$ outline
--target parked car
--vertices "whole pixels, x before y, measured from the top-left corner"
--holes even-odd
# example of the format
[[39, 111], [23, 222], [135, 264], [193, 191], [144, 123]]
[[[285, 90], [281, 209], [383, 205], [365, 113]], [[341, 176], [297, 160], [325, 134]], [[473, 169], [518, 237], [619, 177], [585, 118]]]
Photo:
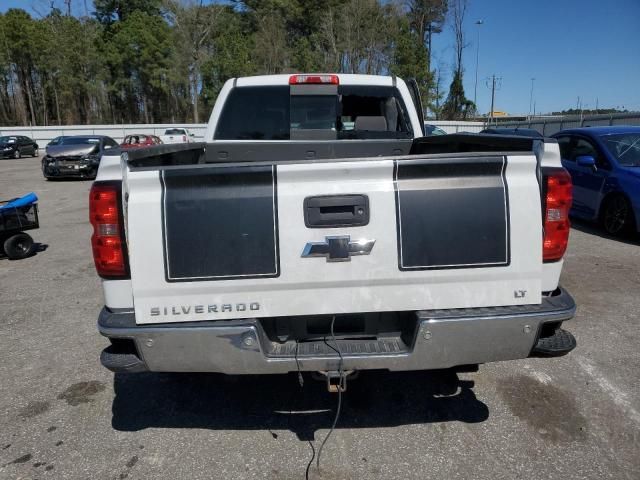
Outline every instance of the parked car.
[[445, 135], [448, 133], [441, 129], [441, 128], [434, 125], [424, 123], [424, 132], [425, 136], [438, 135]]
[[167, 144], [182, 143], [190, 143], [194, 141], [195, 134], [190, 132], [187, 128], [169, 128], [165, 130], [164, 135], [161, 135], [160, 138], [162, 142]]
[[569, 129], [551, 135], [558, 140], [563, 165], [571, 174], [574, 186], [574, 200], [571, 214], [576, 217], [599, 222], [609, 234], [615, 235], [639, 230], [640, 222], [640, 126], [613, 126]]
[[435, 369], [536, 356], [559, 356], [575, 348], [575, 339], [559, 325], [574, 316], [575, 303], [558, 282], [569, 235], [570, 176], [561, 166], [556, 141], [482, 135], [424, 136], [417, 91], [399, 77], [339, 74], [297, 74], [230, 79], [220, 92], [205, 132], [206, 144], [184, 144], [168, 149], [139, 149], [125, 158], [107, 151], [90, 193], [89, 212], [94, 231], [91, 242], [97, 272], [103, 279], [105, 306], [98, 320], [98, 330], [112, 342], [101, 354], [102, 364], [116, 372], [158, 371], [269, 374], [302, 370], [323, 372], [330, 391], [343, 391], [349, 371], [373, 369], [410, 370]]
[[28, 156], [37, 157], [39, 154], [38, 144], [30, 138], [25, 136], [0, 136], [0, 158], [20, 158], [23, 156]]
[[79, 136], [61, 136], [56, 144], [49, 144], [46, 148], [46, 154], [42, 160], [42, 169], [45, 179], [64, 177], [77, 177], [91, 179], [95, 179], [102, 155], [105, 151], [119, 147], [118, 143], [113, 139], [107, 136], [97, 135], [83, 135]]
[[132, 134], [126, 136], [123, 141], [119, 146], [124, 149], [135, 148], [141, 148], [161, 144], [163, 143], [161, 139], [158, 136], [145, 134]]
[[541, 138], [544, 136], [537, 131], [538, 130], [523, 128], [488, 128], [481, 131], [480, 133], [484, 134], [507, 135], [523, 136], [535, 138]]

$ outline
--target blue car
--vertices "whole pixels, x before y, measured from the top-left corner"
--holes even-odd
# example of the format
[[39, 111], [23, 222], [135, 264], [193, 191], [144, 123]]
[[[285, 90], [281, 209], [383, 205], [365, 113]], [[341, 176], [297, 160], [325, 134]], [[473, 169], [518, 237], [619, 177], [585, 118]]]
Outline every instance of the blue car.
[[575, 217], [600, 222], [608, 233], [614, 235], [638, 231], [640, 224], [640, 126], [613, 126], [567, 129], [552, 135], [558, 140], [563, 166], [570, 172], [573, 182], [573, 206], [570, 213]]

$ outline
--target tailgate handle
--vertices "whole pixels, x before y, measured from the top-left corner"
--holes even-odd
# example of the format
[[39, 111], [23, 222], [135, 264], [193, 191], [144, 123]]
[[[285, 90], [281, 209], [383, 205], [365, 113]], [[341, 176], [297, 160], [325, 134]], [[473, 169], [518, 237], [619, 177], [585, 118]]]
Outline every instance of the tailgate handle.
[[369, 224], [369, 201], [366, 195], [337, 195], [308, 197], [304, 199], [304, 215], [305, 225], [309, 228], [325, 228], [351, 226], [363, 226]]

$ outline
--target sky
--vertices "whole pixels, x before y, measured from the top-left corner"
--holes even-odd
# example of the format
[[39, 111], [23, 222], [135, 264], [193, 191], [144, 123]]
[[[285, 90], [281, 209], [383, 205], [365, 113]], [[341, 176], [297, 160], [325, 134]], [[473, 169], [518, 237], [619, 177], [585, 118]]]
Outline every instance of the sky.
[[[464, 85], [467, 98], [474, 99], [476, 64], [476, 52], [479, 52], [477, 94], [477, 103], [481, 114], [490, 110], [491, 90], [487, 86], [487, 79], [494, 74], [500, 79], [496, 93], [495, 109], [514, 114], [529, 114], [532, 78], [534, 78], [533, 98], [538, 114], [577, 107], [579, 96], [582, 108], [606, 108], [615, 107], [640, 111], [640, 0], [469, 0], [465, 21], [465, 32], [469, 45], [464, 51]], [[447, 24], [442, 33], [433, 37], [432, 66], [441, 68], [443, 73], [442, 89], [448, 90], [454, 59], [454, 39], [451, 25]], [[33, 14], [47, 11], [52, 0], [0, 0], [0, 12], [12, 7], [21, 7]], [[84, 14], [86, 9], [92, 11], [92, 0], [72, 0], [75, 14]], [[64, 6], [64, 0], [53, 0], [59, 8]], [[483, 24], [478, 26], [474, 23], [482, 19]], [[480, 49], [477, 42], [480, 33]]]

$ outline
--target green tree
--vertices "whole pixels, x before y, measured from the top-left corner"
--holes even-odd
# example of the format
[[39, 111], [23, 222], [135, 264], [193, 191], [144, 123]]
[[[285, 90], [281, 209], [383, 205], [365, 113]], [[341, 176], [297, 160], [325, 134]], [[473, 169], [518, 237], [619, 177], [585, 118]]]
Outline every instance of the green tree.
[[423, 106], [427, 104], [430, 98], [430, 91], [433, 82], [431, 73], [428, 68], [427, 52], [424, 44], [416, 31], [411, 29], [408, 18], [401, 18], [397, 36], [396, 37], [393, 61], [390, 67], [390, 72], [404, 79], [414, 78], [419, 86]]
[[463, 25], [466, 12], [467, 4], [466, 0], [453, 0], [451, 7], [453, 20], [452, 27], [455, 37], [455, 54], [456, 52], [454, 75], [450, 87], [448, 96], [443, 106], [442, 111], [443, 118], [448, 120], [465, 119], [475, 115], [476, 107], [474, 103], [466, 98], [463, 85], [463, 68], [462, 61], [463, 51], [467, 45], [464, 34]]
[[446, 120], [464, 120], [474, 116], [476, 112], [475, 104], [465, 96], [462, 80], [462, 71], [456, 71], [452, 80], [448, 96], [442, 108], [442, 117]]
[[161, 0], [94, 0], [95, 15], [99, 22], [106, 25], [109, 25], [117, 21], [125, 21], [129, 15], [136, 11], [144, 12], [152, 16], [161, 15]]
[[110, 37], [104, 48], [105, 59], [111, 74], [109, 90], [121, 119], [131, 121], [144, 120], [147, 124], [165, 116], [167, 107], [163, 100], [169, 89], [168, 77], [171, 66], [172, 36], [169, 26], [162, 18], [150, 15], [141, 11], [135, 11], [125, 20], [113, 25]]
[[222, 86], [227, 79], [254, 74], [258, 68], [254, 63], [254, 35], [244, 17], [228, 7], [223, 10], [219, 22], [219, 26], [216, 30], [213, 39], [214, 51], [204, 62], [202, 68], [202, 101], [207, 110], [211, 109]]

